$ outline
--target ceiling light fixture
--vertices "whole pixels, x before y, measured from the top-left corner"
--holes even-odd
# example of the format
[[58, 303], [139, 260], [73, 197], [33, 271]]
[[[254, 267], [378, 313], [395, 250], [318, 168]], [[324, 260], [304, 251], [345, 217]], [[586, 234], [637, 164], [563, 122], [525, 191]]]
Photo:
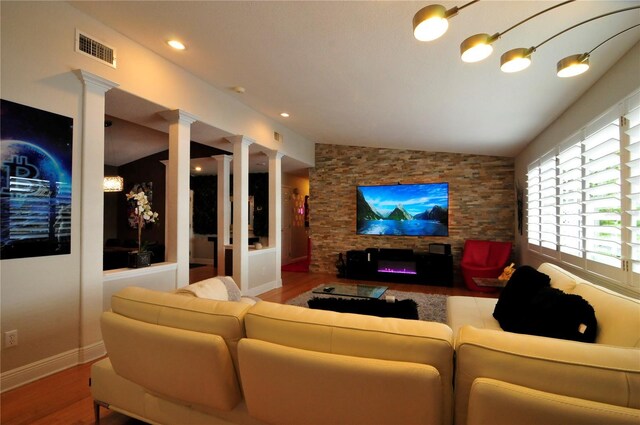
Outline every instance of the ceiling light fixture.
[[202, 167], [198, 166], [197, 166], [194, 168], [196, 172], [198, 172], [202, 171]]
[[168, 45], [177, 50], [185, 50], [186, 48], [186, 46], [181, 42], [177, 40], [171, 40], [167, 41], [167, 43]]
[[589, 68], [589, 62], [590, 54], [598, 48], [610, 40], [630, 30], [640, 26], [640, 24], [635, 25], [617, 33], [600, 43], [588, 52], [580, 54], [576, 54], [568, 56], [560, 60], [557, 64], [557, 77], [566, 78], [576, 76], [586, 72]]
[[477, 34], [467, 38], [461, 43], [460, 48], [461, 59], [465, 62], [470, 63], [481, 61], [491, 55], [493, 51], [492, 43], [513, 29], [538, 16], [549, 11], [572, 2], [576, 0], [570, 0], [553, 6], [539, 12], [521, 21], [502, 32], [500, 32], [490, 35], [485, 33]]
[[287, 118], [291, 116], [286, 112], [282, 112], [280, 115], [285, 118]]
[[479, 1], [475, 0], [458, 7], [454, 7], [448, 10], [443, 5], [429, 5], [419, 10], [413, 17], [413, 27], [414, 37], [420, 41], [432, 41], [442, 36], [448, 30], [448, 18], [455, 16], [462, 9]]
[[[511, 73], [520, 71], [527, 68], [531, 63], [531, 56], [538, 48], [555, 38], [577, 27], [587, 23], [604, 17], [623, 12], [640, 8], [640, 5], [617, 10], [600, 15], [581, 22], [565, 29], [548, 38], [541, 43], [533, 47], [528, 48], [517, 48], [508, 51], [501, 56], [501, 70], [504, 72]], [[581, 67], [584, 68], [582, 72], [589, 68], [587, 63], [587, 68]], [[560, 63], [558, 63], [558, 71], [560, 71]], [[565, 58], [568, 63], [570, 58]]]

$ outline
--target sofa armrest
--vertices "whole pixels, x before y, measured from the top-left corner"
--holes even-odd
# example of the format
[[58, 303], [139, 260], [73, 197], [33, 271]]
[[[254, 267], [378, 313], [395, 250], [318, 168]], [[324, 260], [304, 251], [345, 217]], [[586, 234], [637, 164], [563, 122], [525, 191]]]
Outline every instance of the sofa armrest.
[[537, 390], [624, 407], [640, 409], [640, 350], [634, 348], [618, 347], [584, 343], [484, 329], [477, 329], [471, 326], [465, 326], [460, 329], [456, 343], [457, 364], [455, 382], [455, 424], [460, 425], [466, 424], [469, 399], [472, 383], [478, 378], [489, 378]]
[[640, 410], [601, 403], [534, 390], [529, 388], [487, 378], [477, 378], [472, 384], [469, 402], [469, 419], [466, 425], [509, 425], [513, 424], [526, 425], [536, 425], [540, 424], [551, 425], [580, 424], [585, 425], [637, 425], [640, 421]]

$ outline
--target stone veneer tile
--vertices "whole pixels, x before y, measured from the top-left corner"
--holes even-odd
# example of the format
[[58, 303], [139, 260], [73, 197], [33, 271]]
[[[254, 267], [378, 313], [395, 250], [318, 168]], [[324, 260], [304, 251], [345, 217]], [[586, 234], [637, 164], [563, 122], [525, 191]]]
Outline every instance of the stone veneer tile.
[[[336, 272], [335, 263], [339, 252], [370, 247], [385, 248], [408, 248], [426, 251], [430, 243], [446, 243], [451, 244], [454, 261], [455, 280], [460, 282], [459, 263], [464, 242], [468, 239], [482, 239], [514, 242], [515, 223], [514, 158], [447, 153], [346, 146], [338, 145], [316, 144], [315, 158], [316, 166], [310, 172], [310, 234], [312, 241], [312, 261], [310, 269], [317, 272]], [[449, 237], [399, 237], [356, 235], [356, 185], [427, 183], [433, 182], [449, 182]]]

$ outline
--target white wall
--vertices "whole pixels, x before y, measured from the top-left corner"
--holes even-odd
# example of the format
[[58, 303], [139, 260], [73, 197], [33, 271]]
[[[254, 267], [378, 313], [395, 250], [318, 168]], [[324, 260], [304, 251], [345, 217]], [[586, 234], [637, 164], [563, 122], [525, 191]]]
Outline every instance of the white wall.
[[[526, 172], [529, 164], [559, 144], [628, 96], [640, 89], [640, 43], [637, 43], [599, 80], [555, 121], [540, 134], [516, 157], [515, 170], [516, 181], [522, 188], [526, 188]], [[520, 236], [516, 229], [516, 252], [518, 264], [525, 264], [537, 267], [540, 263], [550, 260], [528, 250], [526, 244], [526, 233]], [[608, 286], [608, 282], [582, 272], [576, 268], [569, 270], [593, 282]], [[526, 208], [524, 218], [526, 222]], [[526, 232], [526, 226], [522, 229]]]
[[[80, 276], [80, 173], [83, 166], [97, 166], [102, 168], [103, 164], [81, 164], [82, 84], [73, 71], [82, 69], [119, 84], [120, 89], [170, 109], [180, 109], [195, 115], [204, 122], [234, 134], [242, 134], [271, 149], [275, 149], [312, 166], [314, 161], [314, 144], [276, 122], [239, 103], [234, 99], [91, 18], [64, 2], [21, 2], [1, 1], [1, 98], [74, 118], [72, 221], [71, 255], [5, 260], [0, 263], [1, 333], [16, 328], [19, 332], [19, 346], [8, 349], [2, 348], [2, 390], [6, 389], [5, 380], [6, 372], [28, 367], [36, 362], [52, 364], [57, 356], [65, 355], [66, 362], [74, 357], [64, 353], [84, 348], [79, 346]], [[118, 67], [114, 69], [74, 51], [74, 42], [76, 27], [117, 49]], [[285, 144], [281, 146], [272, 139], [274, 130], [284, 135]], [[103, 229], [88, 229], [90, 236], [102, 239]], [[45, 367], [39, 367], [41, 373], [53, 372]], [[102, 299], [91, 304], [104, 305]]]

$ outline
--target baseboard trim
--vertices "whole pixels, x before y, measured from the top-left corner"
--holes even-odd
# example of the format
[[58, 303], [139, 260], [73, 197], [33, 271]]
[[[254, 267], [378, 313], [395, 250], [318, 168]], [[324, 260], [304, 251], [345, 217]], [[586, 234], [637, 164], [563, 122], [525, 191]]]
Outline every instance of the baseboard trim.
[[249, 289], [247, 294], [246, 295], [252, 296], [256, 296], [263, 293], [276, 288], [280, 286], [277, 281], [271, 281], [256, 287], [252, 288]]
[[79, 363], [82, 364], [95, 360], [106, 355], [106, 350], [103, 340], [98, 342], [84, 347], [79, 348], [78, 359]]
[[105, 355], [106, 352], [103, 341], [84, 347], [67, 351], [36, 362], [13, 369], [0, 374], [0, 392], [4, 392], [21, 386], [61, 371], [96, 359]]

